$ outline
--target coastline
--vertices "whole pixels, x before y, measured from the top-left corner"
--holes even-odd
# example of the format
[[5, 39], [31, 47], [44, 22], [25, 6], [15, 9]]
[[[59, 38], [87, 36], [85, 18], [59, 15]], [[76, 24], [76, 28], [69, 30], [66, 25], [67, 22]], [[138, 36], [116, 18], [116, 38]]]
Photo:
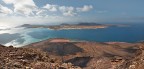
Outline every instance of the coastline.
[[53, 25], [48, 26], [44, 25], [35, 25], [25, 24], [18, 27], [34, 28], [47, 28], [51, 30], [65, 30], [78, 29], [100, 29], [112, 27], [114, 26], [115, 27], [129, 27], [129, 25], [119, 24], [101, 24], [91, 23], [93, 24], [89, 23], [91, 24], [85, 23], [86, 24], [81, 23], [83, 24], [79, 23], [81, 24], [67, 24]]
[[77, 30], [90, 29], [100, 29], [109, 28], [107, 27], [100, 27], [98, 28], [61, 28], [57, 29], [49, 28], [47, 29], [54, 30]]

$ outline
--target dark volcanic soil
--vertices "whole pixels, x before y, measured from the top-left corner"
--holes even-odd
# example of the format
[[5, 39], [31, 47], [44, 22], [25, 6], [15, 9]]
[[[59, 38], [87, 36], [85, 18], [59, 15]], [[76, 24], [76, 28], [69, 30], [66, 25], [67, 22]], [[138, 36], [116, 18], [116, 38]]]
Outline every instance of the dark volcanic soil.
[[[63, 43], [64, 39], [63, 38], [61, 43], [59, 38], [57, 43], [57, 39], [49, 39], [51, 40], [47, 40], [35, 43], [25, 46], [26, 48], [30, 48], [39, 49], [44, 51], [48, 53], [50, 58], [53, 57], [59, 59], [60, 61], [68, 63], [68, 62], [85, 69], [127, 69], [142, 69], [143, 66], [144, 68], [144, 60], [143, 51], [144, 47], [143, 43], [139, 43], [131, 44], [133, 43], [115, 42], [104, 43], [92, 42], [70, 42], [72, 41], [66, 42], [68, 41], [64, 42]], [[65, 40], [67, 40], [66, 38]], [[53, 42], [54, 41], [56, 42]]]

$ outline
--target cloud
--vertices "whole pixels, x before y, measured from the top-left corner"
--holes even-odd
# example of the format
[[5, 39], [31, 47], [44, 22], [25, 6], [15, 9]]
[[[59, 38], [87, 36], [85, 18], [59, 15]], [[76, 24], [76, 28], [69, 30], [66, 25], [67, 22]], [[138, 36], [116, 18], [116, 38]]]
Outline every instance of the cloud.
[[43, 8], [48, 10], [49, 11], [54, 12], [59, 11], [63, 14], [61, 15], [68, 16], [73, 16], [77, 14], [74, 7], [70, 6], [71, 7], [66, 6], [62, 6], [56, 5], [46, 4], [46, 5], [41, 8]]
[[15, 2], [15, 0], [1, 0], [7, 4], [10, 4]]
[[29, 15], [33, 14], [33, 11], [36, 10], [37, 6], [35, 4], [33, 0], [3, 0], [3, 2], [5, 2], [7, 4], [13, 4], [14, 8], [14, 12], [20, 14]]
[[[82, 12], [86, 12], [91, 10], [92, 8], [93, 10], [93, 6], [91, 5], [85, 5], [82, 7], [65, 6], [64, 6], [52, 4], [47, 4], [42, 7], [40, 7], [36, 6], [36, 5], [33, 0], [2, 0], [5, 4], [9, 4], [14, 6], [11, 8], [13, 11], [13, 14], [11, 15], [18, 16], [20, 15], [25, 16], [30, 16], [39, 17], [43, 17], [47, 16], [50, 14], [48, 13], [53, 12], [53, 14], [51, 14], [50, 15], [56, 14], [59, 14], [60, 13], [64, 16], [75, 16]], [[3, 11], [1, 10], [0, 12], [2, 12], [6, 14], [12, 13], [12, 11], [9, 9], [5, 7], [5, 12], [3, 9]]]
[[91, 5], [85, 5], [81, 8], [76, 8], [78, 12], [86, 12], [91, 10], [92, 8], [93, 10], [93, 6]]
[[55, 5], [46, 4], [46, 5], [42, 7], [50, 11], [57, 11], [57, 7], [59, 6]]
[[65, 16], [74, 16], [78, 14], [78, 12], [86, 12], [91, 10], [92, 8], [93, 10], [93, 6], [91, 5], [85, 5], [82, 7], [81, 8], [79, 7], [65, 6], [54, 5], [50, 4], [46, 4], [46, 5], [41, 8], [43, 8], [47, 9], [49, 11], [54, 12], [59, 11]]
[[76, 8], [72, 7], [61, 6], [60, 8], [59, 6], [59, 10], [63, 13], [64, 16], [73, 16], [77, 14], [76, 12], [75, 14], [75, 9]]
[[27, 23], [32, 24], [52, 24], [66, 22], [74, 22], [72, 21], [77, 19], [77, 17], [74, 18], [72, 17], [56, 16], [57, 15], [53, 16], [55, 15], [51, 16], [48, 16], [48, 15], [44, 17], [40, 17], [34, 16], [36, 17], [30, 17], [16, 16], [2, 16], [4, 17], [0, 16], [0, 25], [4, 25], [3, 24], [7, 26], [11, 26], [11, 25], [15, 26]]
[[[4, 1], [0, 3], [0, 25], [10, 26], [14, 26], [23, 24], [27, 23], [32, 24], [42, 24], [40, 23], [44, 24], [46, 23], [51, 24], [51, 23], [53, 24], [69, 22], [71, 23], [77, 21], [88, 21], [88, 18], [84, 18], [80, 16], [79, 15], [78, 17], [79, 13], [83, 13], [84, 12], [79, 12], [78, 13], [77, 8], [82, 8], [79, 10], [84, 11], [89, 10], [91, 9], [85, 9], [85, 7], [68, 6], [64, 5], [52, 4], [46, 4], [41, 7], [40, 6], [35, 4], [33, 0], [1, 0]], [[3, 4], [4, 3], [6, 4]]]
[[77, 14], [78, 13], [71, 12], [73, 11], [67, 11], [69, 12], [64, 12], [63, 15], [66, 16], [73, 16]]
[[13, 11], [12, 10], [8, 8], [3, 6], [0, 4], [0, 13], [5, 14], [12, 14]]
[[43, 9], [42, 9], [38, 9], [36, 13], [36, 15], [42, 15], [47, 11]]

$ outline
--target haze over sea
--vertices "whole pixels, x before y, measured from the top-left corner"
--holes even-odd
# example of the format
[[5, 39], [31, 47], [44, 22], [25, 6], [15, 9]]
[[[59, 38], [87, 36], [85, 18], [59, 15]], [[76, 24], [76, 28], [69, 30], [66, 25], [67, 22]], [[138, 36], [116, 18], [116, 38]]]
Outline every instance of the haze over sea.
[[19, 47], [25, 45], [36, 42], [52, 38], [66, 38], [74, 40], [90, 41], [103, 42], [130, 42], [130, 43], [142, 41], [144, 40], [144, 24], [138, 24], [134, 23], [136, 24], [129, 24], [129, 26], [125, 27], [112, 27], [101, 29], [83, 29], [67, 30], [52, 30], [45, 28], [25, 28], [21, 27], [19, 28], [11, 28], [1, 29], [0, 32], [0, 44], [2, 44], [8, 46], [12, 45], [15, 46]]

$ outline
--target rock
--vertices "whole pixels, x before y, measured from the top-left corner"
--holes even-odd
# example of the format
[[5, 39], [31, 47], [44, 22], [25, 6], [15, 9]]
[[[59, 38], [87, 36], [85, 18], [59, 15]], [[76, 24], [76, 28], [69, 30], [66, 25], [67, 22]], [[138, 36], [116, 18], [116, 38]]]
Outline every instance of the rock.
[[18, 68], [22, 68], [22, 67], [21, 63], [17, 62], [16, 62], [12, 65], [14, 65], [14, 67]]
[[34, 69], [30, 67], [29, 67], [25, 67], [25, 69]]
[[143, 69], [144, 65], [144, 50], [142, 49], [144, 45], [144, 43], [118, 43], [120, 42], [112, 43], [107, 43], [89, 42], [50, 42], [46, 40], [47, 41], [45, 41], [34, 43], [22, 48], [18, 48], [10, 47], [0, 46], [0, 68], [3, 69]]
[[13, 46], [9, 46], [9, 48], [13, 48]]

